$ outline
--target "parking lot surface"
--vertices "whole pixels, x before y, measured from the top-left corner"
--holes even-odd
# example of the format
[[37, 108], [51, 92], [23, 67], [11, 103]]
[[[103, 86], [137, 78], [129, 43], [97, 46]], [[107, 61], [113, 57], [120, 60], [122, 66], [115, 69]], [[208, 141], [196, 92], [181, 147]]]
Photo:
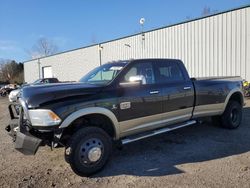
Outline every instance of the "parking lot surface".
[[25, 156], [13, 149], [13, 144], [10, 138], [4, 129], [8, 123], [9, 117], [7, 109], [8, 103], [7, 98], [0, 97], [0, 187], [102, 187], [200, 187], [224, 187], [228, 188], [233, 187], [250, 188], [250, 100], [246, 100], [247, 104], [244, 109], [243, 118], [241, 127], [235, 130], [228, 130], [217, 127], [208, 122], [200, 125], [196, 125], [188, 127], [147, 139], [126, 145], [122, 150], [114, 150], [113, 155], [109, 163], [105, 166], [104, 170], [91, 177], [86, 178], [77, 176], [71, 171], [70, 167], [64, 160], [64, 148], [58, 148], [53, 151], [48, 147], [41, 147], [35, 156]]

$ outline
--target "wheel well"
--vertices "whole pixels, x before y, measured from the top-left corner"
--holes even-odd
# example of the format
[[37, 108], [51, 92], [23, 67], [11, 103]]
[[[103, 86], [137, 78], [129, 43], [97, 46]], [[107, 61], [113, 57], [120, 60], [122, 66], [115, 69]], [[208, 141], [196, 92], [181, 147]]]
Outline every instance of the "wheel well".
[[230, 98], [229, 101], [233, 101], [232, 100], [239, 102], [240, 105], [243, 105], [243, 97], [241, 93], [239, 92], [235, 92], [237, 93], [233, 93]]
[[84, 127], [85, 126], [91, 126], [98, 127], [102, 129], [106, 132], [107, 132], [110, 137], [113, 138], [115, 137], [115, 131], [114, 126], [111, 120], [106, 116], [102, 114], [88, 114], [90, 115], [85, 115], [74, 120], [68, 127], [64, 129], [62, 140], [67, 140], [78, 130]]

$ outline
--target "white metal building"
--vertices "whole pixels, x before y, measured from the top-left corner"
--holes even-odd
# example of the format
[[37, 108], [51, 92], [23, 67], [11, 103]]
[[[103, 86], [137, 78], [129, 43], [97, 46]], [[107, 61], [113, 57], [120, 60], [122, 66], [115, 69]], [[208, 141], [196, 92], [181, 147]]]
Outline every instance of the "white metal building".
[[250, 80], [250, 5], [239, 8], [200, 18], [145, 32], [143, 37], [141, 33], [134, 35], [94, 45], [72, 50], [46, 57], [32, 60], [24, 62], [25, 82], [31, 82], [39, 78], [51, 76], [56, 77], [62, 81], [78, 81], [82, 76], [95, 67], [110, 61], [143, 58], [175, 58], [183, 60], [189, 72], [190, 76], [195, 77], [218, 76], [240, 76], [244, 79]]

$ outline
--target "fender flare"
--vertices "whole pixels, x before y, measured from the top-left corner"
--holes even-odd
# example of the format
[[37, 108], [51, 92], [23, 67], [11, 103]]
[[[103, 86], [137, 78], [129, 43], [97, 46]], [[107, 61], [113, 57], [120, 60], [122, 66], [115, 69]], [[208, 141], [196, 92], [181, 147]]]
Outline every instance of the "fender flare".
[[86, 115], [96, 114], [100, 114], [105, 116], [109, 118], [113, 124], [114, 132], [115, 130], [115, 135], [114, 139], [119, 139], [119, 124], [117, 119], [113, 112], [105, 108], [99, 107], [90, 107], [86, 108], [76, 111], [71, 114], [63, 121], [59, 127], [59, 129], [63, 129], [68, 127], [72, 122], [76, 120], [76, 119]]
[[240, 88], [236, 88], [232, 90], [231, 90], [227, 96], [224, 103], [223, 107], [223, 111], [221, 112], [224, 112], [230, 99], [232, 95], [236, 93], [240, 93], [242, 98], [241, 97], [242, 103], [243, 106], [244, 104], [244, 95], [242, 91], [243, 90], [238, 89]]

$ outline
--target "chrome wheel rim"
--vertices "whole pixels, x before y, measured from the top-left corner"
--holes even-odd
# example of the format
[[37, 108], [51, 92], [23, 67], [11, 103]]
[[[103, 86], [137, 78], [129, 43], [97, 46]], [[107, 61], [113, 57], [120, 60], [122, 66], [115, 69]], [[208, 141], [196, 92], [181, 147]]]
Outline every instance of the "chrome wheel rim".
[[100, 161], [103, 155], [103, 151], [104, 149], [103, 144], [101, 140], [97, 138], [92, 138], [87, 140], [81, 144], [80, 149], [79, 156], [81, 164], [85, 165], [86, 166], [92, 165]]
[[90, 162], [94, 162], [98, 161], [101, 157], [101, 153], [102, 153], [100, 148], [98, 147], [94, 147], [90, 149], [88, 153], [88, 160], [89, 158]]

